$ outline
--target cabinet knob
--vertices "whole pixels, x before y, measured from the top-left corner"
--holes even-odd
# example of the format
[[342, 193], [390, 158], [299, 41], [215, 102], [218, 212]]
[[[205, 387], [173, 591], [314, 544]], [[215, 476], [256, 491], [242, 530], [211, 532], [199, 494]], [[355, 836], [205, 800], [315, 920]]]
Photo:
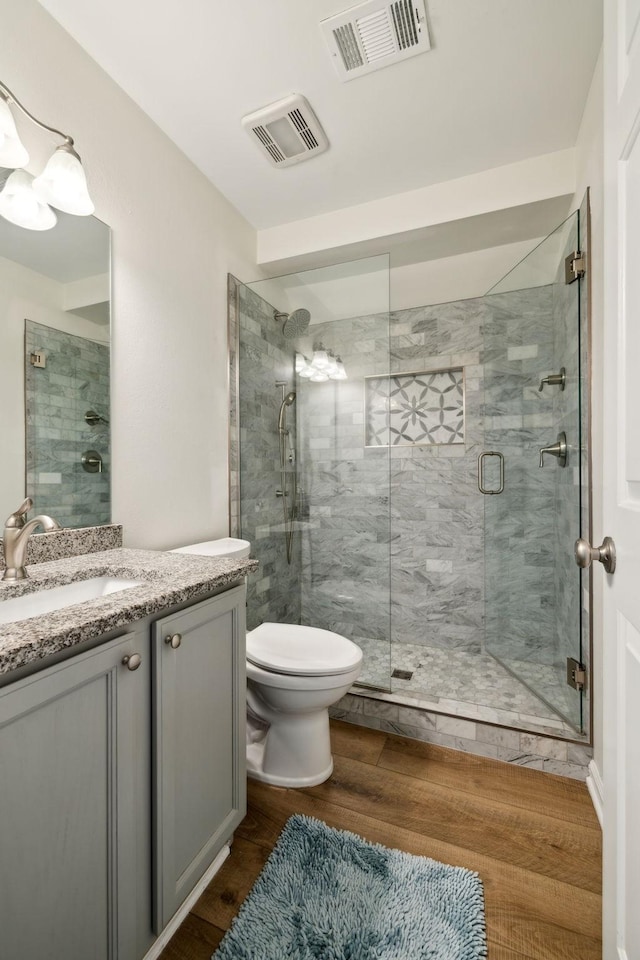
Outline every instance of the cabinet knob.
[[140, 655], [135, 653], [131, 655], [126, 655], [122, 660], [122, 664], [126, 666], [128, 670], [133, 671], [137, 670], [141, 663], [142, 659]]
[[176, 649], [180, 647], [182, 640], [182, 636], [178, 633], [165, 637], [165, 643], [173, 648], [171, 649]]

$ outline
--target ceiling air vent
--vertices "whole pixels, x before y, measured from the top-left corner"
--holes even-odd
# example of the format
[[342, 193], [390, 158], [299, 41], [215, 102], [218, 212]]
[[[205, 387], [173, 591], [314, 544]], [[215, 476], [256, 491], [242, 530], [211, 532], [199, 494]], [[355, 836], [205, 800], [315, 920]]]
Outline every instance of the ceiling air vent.
[[321, 22], [321, 26], [328, 44], [336, 70], [341, 80], [347, 81], [407, 58], [429, 50], [430, 45], [424, 0], [394, 0], [386, 3], [379, 0], [368, 1]]
[[326, 150], [330, 144], [313, 111], [304, 97], [296, 93], [245, 116], [242, 120], [242, 125], [275, 167], [283, 167], [298, 163]]

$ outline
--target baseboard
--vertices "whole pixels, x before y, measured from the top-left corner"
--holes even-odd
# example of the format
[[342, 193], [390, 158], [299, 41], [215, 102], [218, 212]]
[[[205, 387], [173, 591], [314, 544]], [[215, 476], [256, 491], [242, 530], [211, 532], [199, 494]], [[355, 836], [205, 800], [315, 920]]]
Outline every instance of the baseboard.
[[197, 901], [230, 854], [230, 847], [226, 844], [219, 853], [209, 868], [176, 913], [145, 955], [143, 960], [157, 960], [170, 940], [189, 913], [191, 908]]
[[603, 795], [604, 797], [603, 782], [599, 770], [593, 758], [589, 764], [589, 773], [586, 779], [586, 782], [601, 828], [603, 827]]

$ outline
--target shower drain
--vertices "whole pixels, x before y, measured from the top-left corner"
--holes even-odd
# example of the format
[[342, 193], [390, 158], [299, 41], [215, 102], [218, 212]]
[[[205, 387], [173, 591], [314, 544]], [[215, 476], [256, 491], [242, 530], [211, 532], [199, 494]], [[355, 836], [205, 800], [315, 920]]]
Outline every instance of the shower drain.
[[411, 680], [413, 676], [413, 671], [404, 670], [395, 668], [392, 672], [391, 677], [395, 679]]

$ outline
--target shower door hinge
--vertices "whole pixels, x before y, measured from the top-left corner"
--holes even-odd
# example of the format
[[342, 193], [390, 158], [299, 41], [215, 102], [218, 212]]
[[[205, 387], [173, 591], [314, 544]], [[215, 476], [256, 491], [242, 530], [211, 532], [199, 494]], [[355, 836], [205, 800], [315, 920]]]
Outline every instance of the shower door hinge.
[[573, 658], [567, 658], [567, 684], [577, 690], [580, 691], [584, 689], [586, 685], [586, 666]]
[[586, 259], [583, 251], [574, 251], [565, 258], [565, 283], [570, 284], [583, 277], [586, 272]]

